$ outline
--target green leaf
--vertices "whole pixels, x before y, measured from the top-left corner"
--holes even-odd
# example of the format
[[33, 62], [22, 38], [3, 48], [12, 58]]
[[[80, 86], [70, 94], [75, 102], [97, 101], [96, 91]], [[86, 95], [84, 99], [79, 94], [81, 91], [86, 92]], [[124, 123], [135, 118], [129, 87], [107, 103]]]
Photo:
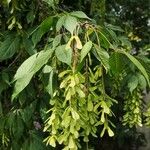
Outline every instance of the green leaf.
[[0, 100], [0, 102], [0, 118], [3, 114], [2, 104]]
[[8, 85], [5, 81], [1, 80], [0, 81], [0, 96], [2, 92], [8, 88]]
[[105, 97], [110, 101], [114, 102], [114, 103], [118, 104], [118, 101], [112, 98], [108, 95], [105, 93]]
[[56, 26], [56, 30], [57, 32], [60, 31], [60, 30], [64, 24], [65, 22], [66, 16], [62, 16], [62, 17], [58, 19]]
[[58, 6], [59, 0], [42, 0], [47, 3], [49, 7], [52, 7], [54, 9], [56, 6], [57, 4]]
[[31, 67], [32, 67], [36, 60], [37, 54], [35, 54], [33, 55], [23, 62], [19, 68], [18, 69], [14, 77], [14, 81], [20, 79], [18, 78], [23, 78], [23, 77], [28, 75], [30, 72]]
[[16, 81], [14, 91], [12, 96], [12, 100], [27, 86], [35, 73], [40, 69], [41, 69], [42, 66], [47, 63], [48, 59], [51, 57], [52, 51], [50, 50], [48, 51], [42, 51], [37, 54], [34, 55], [28, 58], [18, 69], [14, 77], [14, 81]]
[[34, 44], [34, 48], [35, 47], [37, 43], [41, 40], [42, 36], [47, 32], [50, 31], [51, 26], [52, 28], [53, 18], [51, 17], [49, 17], [45, 19], [37, 28], [34, 32], [32, 36], [32, 40]]
[[43, 69], [43, 73], [50, 73], [52, 71], [52, 67], [48, 65], [46, 65]]
[[51, 50], [49, 51], [42, 51], [38, 53], [33, 55], [23, 62], [21, 65], [18, 69], [14, 77], [14, 81], [20, 79], [18, 78], [22, 78], [26, 76], [30, 73], [34, 73], [33, 74], [39, 70], [48, 60], [51, 56], [52, 51]]
[[138, 74], [137, 78], [138, 76], [138, 81], [140, 85], [140, 87], [141, 89], [145, 89], [147, 84], [146, 80], [144, 76], [140, 74]]
[[36, 101], [33, 101], [30, 105], [24, 108], [20, 113], [23, 120], [26, 125], [28, 125], [28, 123], [32, 117], [33, 113], [35, 110], [36, 105]]
[[131, 76], [128, 82], [128, 86], [130, 90], [131, 94], [132, 93], [134, 89], [138, 86], [138, 77], [136, 75], [132, 75], [134, 76]]
[[119, 53], [115, 52], [110, 56], [109, 62], [110, 68], [113, 74], [117, 75], [121, 73], [122, 73], [122, 71], [124, 68], [124, 63], [122, 57], [123, 56]]
[[0, 61], [7, 59], [13, 56], [16, 52], [17, 51], [19, 50], [20, 44], [20, 37], [18, 36], [13, 35], [9, 35], [6, 39], [6, 40], [1, 43], [0, 46]]
[[40, 69], [41, 69], [42, 66], [47, 63], [47, 62], [51, 56], [53, 52], [53, 51], [54, 50], [50, 49], [46, 51], [41, 51], [39, 52], [33, 65], [34, 66], [32, 66], [30, 71], [33, 71], [35, 73]]
[[134, 57], [128, 53], [124, 51], [117, 51], [119, 52], [126, 55], [135, 66], [139, 69], [146, 79], [148, 84], [149, 87], [150, 85], [149, 77], [145, 69], [139, 61]]
[[49, 79], [48, 84], [46, 87], [47, 92], [51, 95], [52, 98], [53, 96], [53, 70], [51, 70], [49, 75]]
[[24, 78], [19, 78], [15, 84], [14, 91], [12, 96], [12, 100], [26, 87], [29, 83], [33, 76], [33, 73], [29, 73], [28, 75], [23, 77]]
[[12, 81], [16, 81], [17, 80], [25, 77], [28, 76], [29, 73], [31, 73], [30, 69], [31, 69], [34, 64], [36, 60], [37, 54], [35, 54], [33, 55], [23, 62], [19, 68], [18, 69], [14, 77], [14, 80]]
[[88, 41], [83, 47], [81, 51], [81, 55], [80, 62], [84, 61], [83, 60], [89, 52], [91, 50], [92, 46], [92, 42], [90, 41]]
[[116, 34], [113, 30], [107, 29], [107, 30], [109, 33], [111, 37], [114, 41], [117, 46], [119, 42], [119, 39]]
[[69, 14], [78, 18], [84, 19], [88, 19], [91, 20], [84, 12], [80, 11], [76, 11], [72, 12]]
[[[21, 117], [22, 116], [14, 112], [15, 114], [15, 116], [12, 121], [13, 121], [12, 125], [11, 126], [14, 137], [15, 138], [19, 139], [23, 133], [24, 129], [24, 125], [23, 121]], [[11, 115], [10, 117], [12, 117]]]
[[105, 23], [105, 26], [110, 29], [116, 31], [124, 32], [124, 30], [119, 26], [115, 26], [111, 24]]
[[101, 48], [95, 44], [94, 45], [94, 46], [98, 55], [100, 60], [106, 71], [106, 73], [109, 69], [110, 68], [109, 63], [109, 55], [107, 51]]
[[118, 37], [121, 42], [123, 46], [128, 46], [126, 47], [131, 49], [132, 47], [131, 43], [127, 37], [124, 36], [120, 36]]
[[9, 81], [10, 79], [9, 78], [9, 74], [8, 73], [3, 71], [2, 74], [2, 80], [9, 85], [10, 85]]
[[27, 16], [26, 16], [28, 24], [34, 21], [35, 15], [33, 10], [30, 10], [32, 11], [28, 12]]
[[141, 55], [140, 55], [135, 58], [139, 60], [138, 61], [142, 64], [150, 78], [150, 59], [148, 57]]
[[71, 65], [72, 55], [72, 49], [71, 48], [67, 49], [65, 49], [66, 47], [66, 45], [60, 45], [62, 46], [58, 46], [55, 51], [55, 53], [59, 61], [63, 62], [69, 65], [70, 66]]
[[60, 43], [61, 42], [62, 34], [60, 34], [56, 36], [53, 41], [53, 48], [55, 49]]
[[23, 45], [26, 50], [29, 54], [29, 55], [33, 55], [38, 52], [36, 51], [38, 50], [36, 50], [32, 41], [32, 40], [26, 37], [24, 37], [23, 40]]
[[107, 49], [111, 47], [112, 48], [114, 47], [112, 45], [106, 36], [106, 33], [101, 31], [99, 31], [99, 37], [101, 45], [102, 46]]
[[77, 19], [74, 17], [68, 15], [65, 20], [64, 26], [73, 36], [73, 33], [76, 28], [78, 24]]

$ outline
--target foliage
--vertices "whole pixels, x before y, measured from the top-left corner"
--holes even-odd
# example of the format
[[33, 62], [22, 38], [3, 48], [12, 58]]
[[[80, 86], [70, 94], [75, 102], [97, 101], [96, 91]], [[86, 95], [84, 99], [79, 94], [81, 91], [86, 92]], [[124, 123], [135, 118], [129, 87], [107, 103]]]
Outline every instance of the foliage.
[[[23, 1], [15, 0], [3, 0], [0, 4], [1, 9], [0, 24], [0, 60], [1, 64], [0, 81], [0, 122], [0, 149], [6, 149], [41, 150], [57, 148], [66, 150], [73, 149], [82, 149], [86, 144], [87, 149], [91, 137], [101, 138], [108, 135], [110, 137], [115, 135], [116, 126], [115, 121], [117, 117], [120, 117], [120, 124], [132, 128], [144, 125], [149, 125], [149, 109], [143, 113], [144, 105], [142, 98], [142, 91], [149, 88], [150, 84], [149, 52], [148, 48], [145, 48], [147, 53], [141, 53], [144, 51], [139, 51], [137, 57], [132, 54], [132, 44], [129, 39], [125, 35], [127, 31], [120, 27], [104, 22], [106, 8], [105, 1], [99, 2], [95, 9], [96, 0], [92, 1], [90, 13], [87, 16], [82, 10], [88, 11], [86, 7], [74, 11], [75, 6], [70, 8], [70, 2], [65, 1], [41, 0], [27, 0]], [[89, 5], [88, 1], [78, 1], [78, 5]], [[100, 6], [101, 15], [94, 18], [94, 14], [98, 12]], [[122, 113], [118, 114], [116, 108], [121, 109]]]

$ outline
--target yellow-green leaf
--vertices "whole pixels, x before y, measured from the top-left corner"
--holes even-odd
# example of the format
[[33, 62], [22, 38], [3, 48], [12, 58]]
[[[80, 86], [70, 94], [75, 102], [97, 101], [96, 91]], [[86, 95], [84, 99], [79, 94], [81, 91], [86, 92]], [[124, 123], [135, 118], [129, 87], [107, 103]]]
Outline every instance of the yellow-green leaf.
[[109, 127], [107, 128], [108, 134], [110, 137], [114, 136], [114, 133]]
[[71, 150], [72, 149], [76, 146], [75, 145], [74, 141], [71, 135], [69, 138], [69, 142], [68, 146]]

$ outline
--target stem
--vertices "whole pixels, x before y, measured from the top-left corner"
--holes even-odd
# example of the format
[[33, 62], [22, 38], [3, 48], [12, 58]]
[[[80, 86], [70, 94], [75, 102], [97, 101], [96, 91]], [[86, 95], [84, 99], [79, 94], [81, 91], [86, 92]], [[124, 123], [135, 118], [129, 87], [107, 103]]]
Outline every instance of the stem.
[[100, 41], [96, 30], [93, 28], [96, 35], [97, 41], [98, 43], [99, 48], [100, 46]]
[[90, 10], [90, 14], [89, 12], [90, 16], [92, 16], [93, 11], [92, 13], [93, 9], [93, 0], [91, 0]]
[[89, 150], [88, 146], [88, 142], [86, 142], [86, 150]]
[[[89, 78], [88, 67], [89, 63], [88, 58], [86, 58], [85, 63], [85, 95], [88, 96], [89, 91], [88, 87], [89, 89]], [[86, 33], [85, 35], [85, 39], [86, 43], [88, 39], [89, 41], [89, 37]]]
[[[101, 70], [102, 72], [102, 84], [103, 96], [104, 101], [105, 99], [105, 90], [104, 77], [104, 68], [103, 65]], [[100, 43], [98, 35], [95, 29], [94, 29], [97, 39], [98, 45], [100, 48]]]
[[86, 62], [85, 71], [85, 93], [87, 97], [89, 93], [89, 79], [88, 66], [88, 58], [86, 58]]
[[104, 69], [102, 65], [102, 84], [103, 96], [104, 101], [105, 99], [105, 90], [104, 77]]
[[77, 50], [75, 47], [75, 43], [73, 41], [73, 73], [75, 73], [77, 64], [78, 57]]
[[18, 55], [16, 57], [11, 63], [12, 64], [8, 64], [10, 65], [6, 68], [8, 69], [14, 64], [15, 64], [18, 59], [20, 56], [22, 52], [21, 50]]

